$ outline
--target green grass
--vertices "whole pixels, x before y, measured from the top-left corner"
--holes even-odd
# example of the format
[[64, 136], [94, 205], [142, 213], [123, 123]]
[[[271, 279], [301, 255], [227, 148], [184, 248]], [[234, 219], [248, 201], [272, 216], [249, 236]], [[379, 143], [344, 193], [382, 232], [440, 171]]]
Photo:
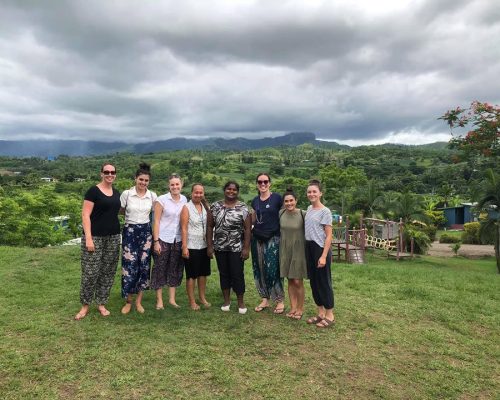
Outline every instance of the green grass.
[[463, 237], [462, 236], [463, 230], [438, 230], [436, 233], [436, 240], [440, 240], [439, 239], [442, 234], [447, 234], [447, 235], [459, 238]]
[[[323, 330], [267, 312], [239, 315], [234, 310], [223, 314], [218, 307], [221, 302], [215, 265], [209, 281], [208, 296], [214, 307], [198, 312], [188, 310], [184, 288], [179, 289], [178, 300], [184, 308], [155, 311], [153, 292], [145, 295], [146, 314], [120, 315], [119, 278], [115, 281], [109, 305], [112, 315], [104, 320], [93, 310], [88, 317], [78, 323], [72, 319], [79, 308], [79, 250], [76, 246], [39, 249], [0, 247], [0, 278], [2, 289], [0, 296], [0, 392], [5, 399], [45, 398], [115, 398], [144, 399], [169, 398], [265, 399], [332, 398], [358, 399], [371, 398], [494, 398], [500, 392], [499, 369], [500, 284], [493, 259], [469, 260], [458, 258], [442, 259], [427, 257], [399, 263], [371, 257], [367, 266], [336, 264], [334, 270], [337, 324], [333, 329]], [[251, 275], [251, 267], [247, 264], [247, 302], [250, 309], [258, 303]], [[307, 315], [315, 314], [307, 283]]]

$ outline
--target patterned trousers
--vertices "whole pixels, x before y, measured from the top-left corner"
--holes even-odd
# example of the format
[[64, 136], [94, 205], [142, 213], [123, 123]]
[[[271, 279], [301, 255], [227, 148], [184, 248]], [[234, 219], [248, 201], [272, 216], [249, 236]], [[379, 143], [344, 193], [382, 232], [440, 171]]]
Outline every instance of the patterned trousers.
[[94, 252], [87, 251], [85, 243], [85, 237], [82, 237], [81, 246], [82, 251], [81, 260], [81, 266], [82, 274], [81, 278], [80, 299], [81, 303], [85, 305], [90, 305], [94, 299], [96, 304], [107, 304], [110, 292], [116, 272], [120, 251], [120, 244], [121, 234], [98, 237], [93, 237], [95, 248]]
[[256, 287], [261, 298], [270, 299], [275, 302], [282, 302], [284, 298], [283, 280], [280, 276], [279, 257], [279, 248], [280, 236], [274, 236], [266, 242], [261, 242], [252, 237], [251, 246], [253, 272]]
[[122, 233], [122, 297], [125, 298], [130, 294], [136, 294], [149, 288], [150, 262], [150, 257], [152, 240], [151, 225], [148, 223], [144, 224], [125, 224]]

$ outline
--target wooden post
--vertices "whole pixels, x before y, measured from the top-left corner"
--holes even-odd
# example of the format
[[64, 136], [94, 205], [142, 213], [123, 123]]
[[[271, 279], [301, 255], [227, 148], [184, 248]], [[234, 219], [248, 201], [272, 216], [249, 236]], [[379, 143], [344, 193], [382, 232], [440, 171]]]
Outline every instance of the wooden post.
[[349, 263], [350, 263], [349, 252], [349, 231], [350, 223], [349, 218], [350, 217], [346, 216], [345, 239], [346, 246], [345, 249], [345, 254], [346, 262]]

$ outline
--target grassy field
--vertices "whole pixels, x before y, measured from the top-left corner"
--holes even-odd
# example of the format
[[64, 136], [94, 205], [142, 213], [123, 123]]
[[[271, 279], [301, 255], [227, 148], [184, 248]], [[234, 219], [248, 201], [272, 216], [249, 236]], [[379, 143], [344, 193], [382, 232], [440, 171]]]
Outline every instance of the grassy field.
[[[38, 249], [0, 247], [0, 279], [2, 286], [0, 297], [0, 394], [5, 399], [109, 398], [146, 399], [168, 398], [225, 399], [278, 399], [455, 398], [499, 398], [500, 283], [493, 260], [440, 259], [427, 257], [408, 262], [389, 261], [372, 257], [365, 266], [335, 264], [334, 271], [338, 322], [333, 329], [323, 330], [267, 312], [240, 315], [236, 312], [222, 313], [217, 306], [221, 301], [215, 264], [209, 281], [208, 296], [214, 307], [198, 312], [189, 311], [183, 287], [179, 292], [180, 310], [155, 311], [153, 293], [145, 295], [146, 314], [120, 315], [119, 279], [115, 283], [109, 305], [112, 315], [104, 320], [94, 310], [83, 322], [72, 321], [79, 308], [79, 250], [76, 246]], [[247, 304], [252, 308], [258, 301], [251, 276], [251, 269], [247, 263]], [[308, 292], [308, 315], [314, 315], [313, 303]]]

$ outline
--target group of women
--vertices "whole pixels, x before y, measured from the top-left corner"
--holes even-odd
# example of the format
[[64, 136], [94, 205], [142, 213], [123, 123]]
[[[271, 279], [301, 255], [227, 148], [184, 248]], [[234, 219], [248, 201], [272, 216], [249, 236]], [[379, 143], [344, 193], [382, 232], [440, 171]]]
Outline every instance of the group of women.
[[[259, 313], [274, 304], [273, 313], [285, 314], [284, 278], [288, 278], [288, 293], [290, 309], [286, 316], [299, 321], [303, 317], [305, 293], [303, 279], [309, 278], [314, 301], [317, 307], [317, 315], [308, 319], [307, 323], [322, 328], [330, 327], [334, 322], [334, 300], [331, 275], [331, 258], [332, 218], [330, 210], [321, 203], [322, 191], [320, 181], [311, 180], [307, 189], [307, 197], [311, 204], [305, 212], [297, 208], [297, 195], [289, 188], [282, 196], [271, 191], [271, 177], [265, 173], [259, 174], [256, 179], [258, 194], [252, 201], [251, 210], [238, 197], [240, 186], [232, 180], [223, 185], [224, 198], [210, 205], [205, 201], [203, 184], [192, 185], [190, 202], [181, 192], [183, 183], [179, 175], [173, 173], [168, 180], [169, 192], [159, 197], [148, 189], [151, 176], [149, 164], [141, 164], [135, 175], [135, 185], [121, 194], [112, 186], [117, 174], [114, 164], [106, 163], [101, 167], [101, 181], [85, 193], [82, 211], [83, 232], [81, 265], [82, 271], [80, 298], [82, 306], [74, 319], [81, 320], [88, 314], [90, 304], [94, 301], [100, 314], [107, 317], [110, 313], [106, 306], [115, 275], [121, 244], [122, 266], [122, 297], [126, 300], [121, 310], [122, 314], [128, 314], [134, 305], [137, 312], [145, 313], [142, 301], [144, 291], [150, 288], [156, 290], [156, 310], [164, 309], [163, 287], [168, 286], [168, 302], [171, 307], [178, 308], [175, 289], [181, 285], [185, 268], [187, 295], [191, 309], [209, 308], [210, 304], [206, 298], [206, 282], [211, 272], [210, 260], [215, 254], [223, 297], [222, 311], [229, 312], [231, 307], [231, 289], [236, 295], [239, 314], [247, 313], [244, 297], [245, 290], [244, 263], [251, 253], [254, 281], [261, 300], [254, 310]], [[119, 212], [125, 215], [125, 223], [120, 236]], [[151, 254], [155, 263], [150, 269]], [[195, 294], [196, 285], [198, 289], [198, 303]]]

